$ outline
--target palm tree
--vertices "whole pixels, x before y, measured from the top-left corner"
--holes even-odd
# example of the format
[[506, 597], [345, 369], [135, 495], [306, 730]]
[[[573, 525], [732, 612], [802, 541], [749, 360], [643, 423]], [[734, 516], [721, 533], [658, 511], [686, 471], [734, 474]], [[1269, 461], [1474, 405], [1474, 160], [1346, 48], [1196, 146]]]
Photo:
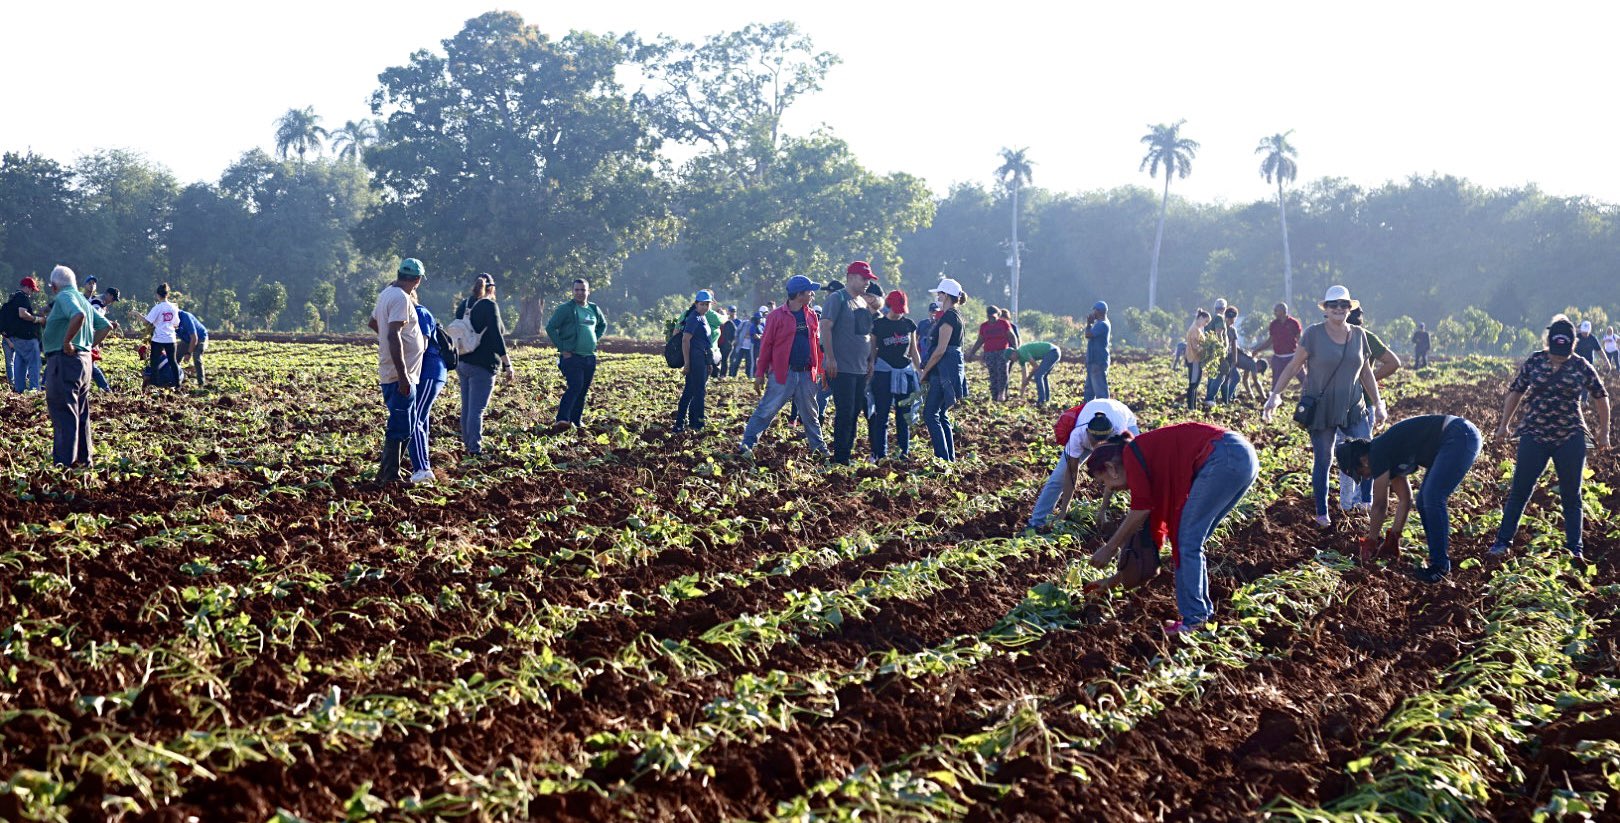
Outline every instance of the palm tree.
[[1184, 119], [1170, 125], [1165, 124], [1149, 125], [1150, 131], [1140, 139], [1149, 147], [1139, 169], [1149, 171], [1150, 176], [1157, 177], [1160, 167], [1164, 169], [1165, 181], [1150, 270], [1148, 304], [1149, 311], [1156, 307], [1156, 292], [1159, 259], [1166, 216], [1170, 182], [1173, 177], [1186, 178], [1190, 172], [1190, 164], [1200, 146], [1197, 142], [1180, 136], [1179, 130], [1186, 120]]
[[1029, 183], [1032, 177], [1032, 162], [1026, 158], [1027, 147], [1015, 150], [1004, 148], [999, 151], [1003, 161], [996, 171], [997, 179], [1010, 190], [1012, 209], [1011, 255], [1009, 261], [1011, 268], [1011, 311], [1016, 321], [1019, 309], [1021, 262], [1018, 234], [1019, 194], [1021, 188]]
[[302, 164], [307, 150], [314, 148], [318, 154], [323, 145], [322, 141], [328, 137], [328, 131], [319, 125], [321, 118], [314, 111], [313, 106], [308, 106], [303, 109], [290, 109], [275, 121], [276, 154], [285, 160], [289, 150], [296, 151]]
[[1285, 269], [1283, 302], [1293, 301], [1292, 284], [1291, 259], [1285, 211], [1284, 184], [1293, 182], [1297, 177], [1296, 149], [1287, 141], [1293, 130], [1261, 139], [1255, 153], [1264, 155], [1260, 170], [1264, 179], [1269, 183], [1275, 178], [1282, 235]]
[[339, 159], [357, 163], [367, 147], [377, 142], [380, 138], [380, 131], [376, 123], [368, 118], [363, 118], [358, 121], [346, 121], [343, 127], [330, 133], [331, 148]]

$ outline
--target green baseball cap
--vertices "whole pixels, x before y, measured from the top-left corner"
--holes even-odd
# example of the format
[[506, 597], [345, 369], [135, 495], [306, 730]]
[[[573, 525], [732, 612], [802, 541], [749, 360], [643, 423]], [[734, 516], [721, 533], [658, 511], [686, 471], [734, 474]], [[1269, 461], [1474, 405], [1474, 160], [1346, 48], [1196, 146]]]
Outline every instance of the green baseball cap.
[[399, 266], [398, 273], [399, 276], [411, 279], [419, 279], [424, 277], [425, 273], [423, 265], [420, 261], [414, 258], [405, 258]]

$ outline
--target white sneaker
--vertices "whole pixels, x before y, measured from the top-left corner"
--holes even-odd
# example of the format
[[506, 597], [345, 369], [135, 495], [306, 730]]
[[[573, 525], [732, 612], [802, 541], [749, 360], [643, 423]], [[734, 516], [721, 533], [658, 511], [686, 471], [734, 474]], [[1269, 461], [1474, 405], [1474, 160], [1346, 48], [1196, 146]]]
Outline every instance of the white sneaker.
[[426, 485], [434, 483], [436, 479], [434, 472], [430, 469], [424, 469], [415, 472], [409, 477], [409, 482], [414, 485]]
[[1330, 528], [1332, 524], [1330, 517], [1326, 515], [1318, 515], [1314, 517], [1315, 524], [1320, 528], [1325, 529]]

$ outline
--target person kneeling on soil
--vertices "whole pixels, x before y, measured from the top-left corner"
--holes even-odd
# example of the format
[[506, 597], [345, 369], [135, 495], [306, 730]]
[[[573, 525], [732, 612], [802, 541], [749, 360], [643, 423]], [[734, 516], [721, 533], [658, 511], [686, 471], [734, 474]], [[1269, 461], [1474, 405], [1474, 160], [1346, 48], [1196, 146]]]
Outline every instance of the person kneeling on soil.
[[1042, 532], [1049, 531], [1049, 523], [1055, 515], [1060, 520], [1066, 516], [1081, 475], [1080, 468], [1095, 448], [1121, 433], [1140, 434], [1137, 418], [1124, 403], [1110, 399], [1095, 399], [1087, 403], [1064, 412], [1054, 427], [1054, 435], [1063, 451], [1037, 498], [1026, 528]]
[[[1413, 503], [1409, 475], [1421, 466], [1427, 471], [1417, 497], [1417, 509], [1429, 544], [1429, 566], [1418, 571], [1419, 579], [1431, 583], [1439, 581], [1450, 571], [1448, 500], [1476, 460], [1481, 448], [1481, 433], [1470, 421], [1456, 416], [1435, 414], [1408, 418], [1372, 440], [1356, 438], [1346, 440], [1335, 449], [1335, 458], [1340, 470], [1359, 480], [1372, 480], [1372, 501], [1369, 528], [1359, 547], [1363, 565], [1379, 553], [1397, 557], [1399, 541]], [[1387, 534], [1383, 532], [1390, 486], [1394, 487], [1397, 503], [1392, 525]]]
[[[1096, 448], [1086, 462], [1086, 469], [1109, 492], [1129, 490], [1130, 510], [1112, 538], [1093, 554], [1090, 563], [1102, 569], [1144, 528], [1153, 547], [1158, 548], [1168, 536], [1172, 545], [1177, 606], [1182, 619], [1165, 624], [1166, 634], [1176, 635], [1199, 630], [1213, 616], [1214, 604], [1209, 598], [1204, 546], [1218, 524], [1227, 516], [1256, 480], [1260, 466], [1253, 446], [1239, 433], [1204, 423], [1191, 422], [1172, 425]], [[1095, 587], [1103, 590], [1118, 581], [1118, 574]]]

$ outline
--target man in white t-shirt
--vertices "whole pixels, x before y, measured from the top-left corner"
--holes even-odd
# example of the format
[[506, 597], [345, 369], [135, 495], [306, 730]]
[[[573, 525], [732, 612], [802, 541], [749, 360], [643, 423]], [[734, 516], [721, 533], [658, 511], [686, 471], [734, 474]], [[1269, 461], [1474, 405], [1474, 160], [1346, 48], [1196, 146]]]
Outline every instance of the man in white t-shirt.
[[1116, 400], [1103, 398], [1087, 402], [1079, 411], [1073, 428], [1054, 468], [1038, 497], [1027, 528], [1043, 531], [1054, 513], [1059, 520], [1067, 514], [1079, 478], [1084, 475], [1078, 470], [1095, 447], [1124, 431], [1140, 434], [1137, 418], [1126, 405]]
[[379, 485], [389, 485], [406, 479], [402, 473], [406, 449], [415, 428], [416, 389], [420, 379], [425, 341], [417, 319], [415, 294], [425, 273], [421, 261], [408, 257], [400, 265], [395, 282], [380, 293], [368, 325], [378, 334], [379, 354], [379, 379], [388, 415], [384, 446], [377, 478]]

